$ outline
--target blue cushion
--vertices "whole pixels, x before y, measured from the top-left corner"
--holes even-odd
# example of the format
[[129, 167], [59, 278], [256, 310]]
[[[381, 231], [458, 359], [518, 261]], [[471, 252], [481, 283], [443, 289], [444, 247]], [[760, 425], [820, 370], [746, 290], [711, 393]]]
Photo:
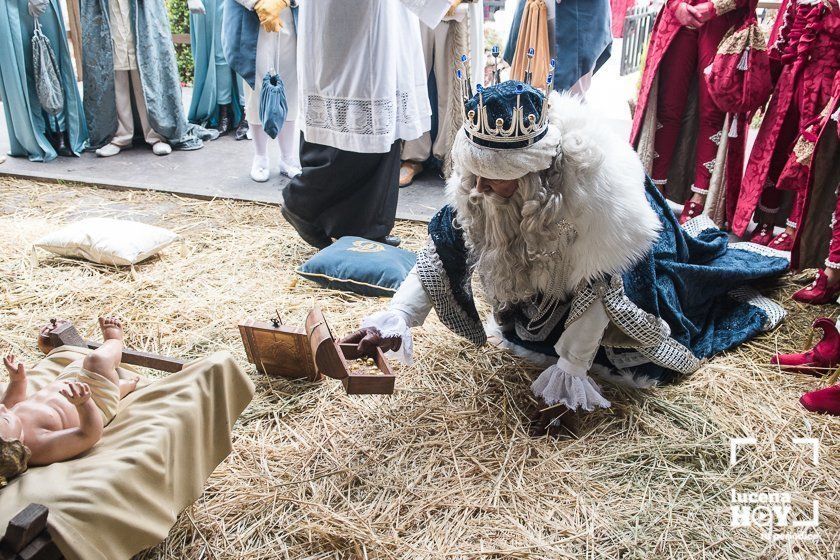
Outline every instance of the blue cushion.
[[298, 268], [297, 273], [328, 288], [350, 291], [368, 296], [392, 297], [415, 264], [415, 253], [384, 244], [353, 236], [345, 236], [319, 252]]

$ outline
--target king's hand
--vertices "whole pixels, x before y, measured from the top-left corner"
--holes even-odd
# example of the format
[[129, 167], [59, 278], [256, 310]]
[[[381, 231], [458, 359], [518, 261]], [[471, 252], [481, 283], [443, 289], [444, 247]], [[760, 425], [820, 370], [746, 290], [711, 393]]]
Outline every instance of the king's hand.
[[340, 342], [344, 344], [355, 344], [359, 353], [363, 355], [370, 355], [378, 346], [383, 352], [399, 350], [402, 344], [402, 339], [399, 335], [391, 336], [383, 336], [380, 330], [375, 327], [364, 327], [344, 337]]

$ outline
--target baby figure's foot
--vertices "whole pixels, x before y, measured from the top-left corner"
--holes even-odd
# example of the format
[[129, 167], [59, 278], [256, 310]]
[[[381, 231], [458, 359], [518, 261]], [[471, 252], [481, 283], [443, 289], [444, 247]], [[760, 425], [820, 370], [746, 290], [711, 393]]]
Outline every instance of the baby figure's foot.
[[120, 400], [129, 394], [135, 391], [137, 387], [140, 378], [139, 376], [135, 376], [129, 379], [119, 379]]
[[103, 336], [103, 340], [118, 340], [122, 341], [124, 337], [124, 332], [120, 320], [114, 317], [100, 317], [99, 322], [100, 328]]

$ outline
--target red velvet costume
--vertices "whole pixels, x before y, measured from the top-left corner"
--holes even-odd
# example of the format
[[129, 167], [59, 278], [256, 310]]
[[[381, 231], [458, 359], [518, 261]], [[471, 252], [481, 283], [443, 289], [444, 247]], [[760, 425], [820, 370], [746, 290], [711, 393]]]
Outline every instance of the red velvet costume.
[[770, 47], [770, 58], [781, 65], [781, 71], [770, 103], [750, 155], [732, 223], [734, 233], [744, 235], [758, 207], [768, 216], [777, 211], [782, 201], [784, 189], [795, 191], [788, 224], [791, 228], [800, 225], [807, 196], [809, 167], [796, 163], [795, 159], [804, 157], [802, 143], [797, 141], [801, 135], [810, 136], [809, 130], [819, 123], [820, 115], [830, 100], [835, 73], [840, 69], [840, 13], [831, 10], [820, 0], [785, 0], [776, 23], [775, 40]]
[[[720, 42], [729, 29], [743, 25], [754, 8], [754, 0], [713, 0], [715, 16], [696, 30], [682, 26], [676, 13], [683, 0], [668, 0], [656, 20], [648, 51], [630, 139], [655, 182], [669, 198], [681, 203], [691, 196], [691, 191], [707, 194], [712, 182], [720, 193], [737, 193], [740, 185], [747, 122], [743, 115], [732, 125], [724, 112], [717, 108], [708, 93], [704, 71], [712, 62]], [[697, 101], [693, 119], [685, 120], [686, 108], [694, 106], [693, 97]], [[711, 217], [722, 224], [730, 213], [722, 209], [721, 215]], [[680, 147], [693, 146], [693, 153], [680, 153]], [[701, 0], [688, 0], [689, 5], [703, 5]]]
[[805, 174], [804, 186], [802, 227], [797, 228], [791, 262], [792, 269], [823, 267], [840, 269], [840, 198], [837, 193], [840, 186], [840, 105], [840, 70], [835, 75], [832, 94], [828, 102], [821, 111], [817, 122], [806, 129], [805, 133], [797, 141], [801, 157], [792, 154], [783, 176], [789, 171], [795, 177]]

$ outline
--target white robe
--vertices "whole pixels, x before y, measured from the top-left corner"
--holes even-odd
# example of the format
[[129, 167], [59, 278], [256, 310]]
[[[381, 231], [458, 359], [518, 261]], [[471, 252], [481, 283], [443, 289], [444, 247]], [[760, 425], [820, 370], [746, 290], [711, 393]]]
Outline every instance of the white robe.
[[436, 26], [450, 6], [449, 0], [312, 0], [301, 3], [298, 22], [298, 70], [302, 119], [301, 128], [307, 141], [358, 153], [387, 153], [396, 140], [414, 140], [431, 128], [431, 110], [428, 97], [418, 18], [431, 27]]

